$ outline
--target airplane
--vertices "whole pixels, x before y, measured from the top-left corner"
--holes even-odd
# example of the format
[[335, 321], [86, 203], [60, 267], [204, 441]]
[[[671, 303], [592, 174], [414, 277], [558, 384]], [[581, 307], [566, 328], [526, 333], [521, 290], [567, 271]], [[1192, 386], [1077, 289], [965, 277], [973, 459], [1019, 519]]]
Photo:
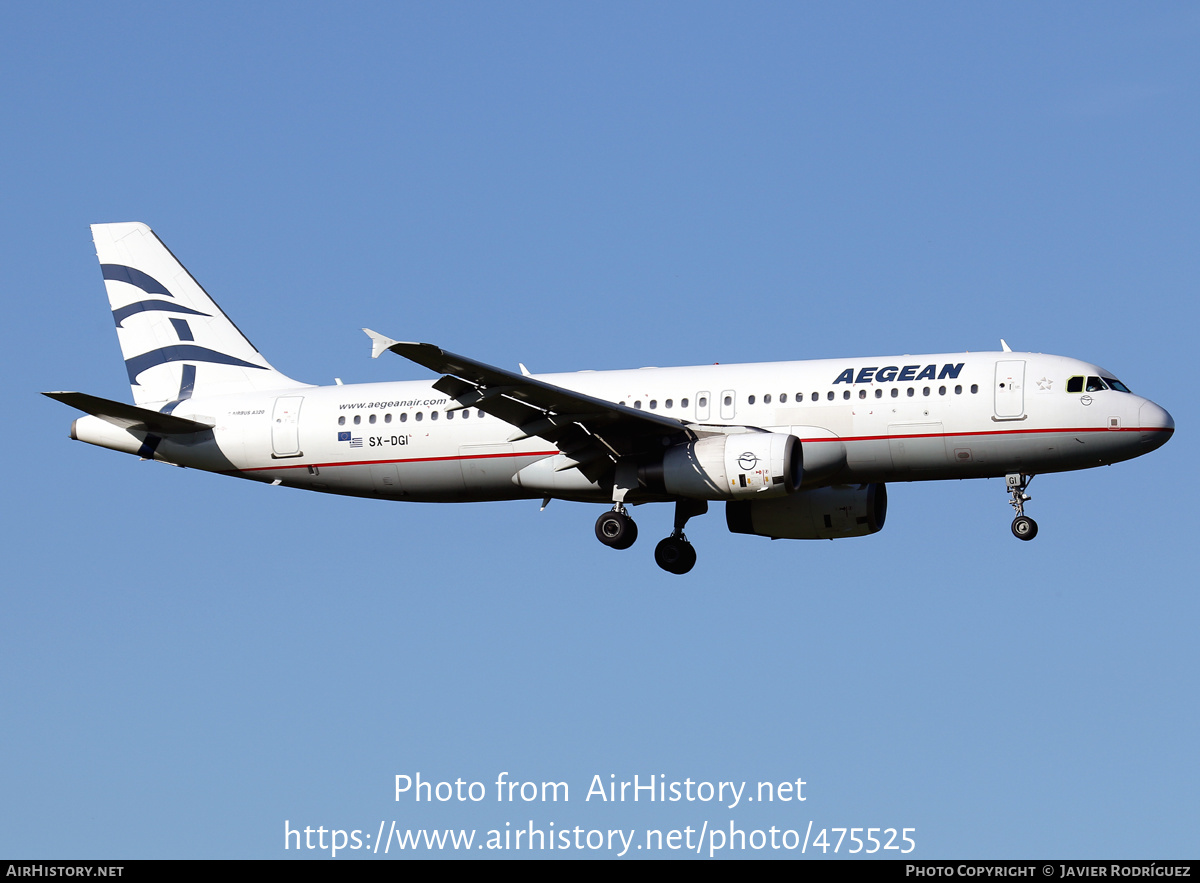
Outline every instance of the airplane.
[[366, 328], [374, 357], [393, 352], [441, 376], [434, 380], [317, 386], [292, 380], [270, 365], [152, 231], [143, 223], [109, 223], [91, 227], [133, 395], [133, 405], [75, 392], [43, 393], [85, 413], [70, 428], [71, 439], [175, 465], [318, 492], [396, 500], [439, 502], [557, 499], [605, 504], [594, 533], [608, 548], [628, 549], [638, 536], [630, 505], [674, 502], [674, 530], [655, 547], [655, 563], [672, 574], [688, 573], [697, 560], [683, 527], [715, 502], [724, 502], [729, 531], [778, 539], [829, 539], [871, 535], [885, 526], [888, 482], [1005, 477], [1016, 538], [1033, 540], [1038, 526], [1023, 510], [1034, 475], [1096, 467], [1137, 457], [1164, 445], [1175, 429], [1170, 414], [1093, 363], [1020, 351], [978, 352], [542, 374], [498, 368], [427, 343], [400, 342]]

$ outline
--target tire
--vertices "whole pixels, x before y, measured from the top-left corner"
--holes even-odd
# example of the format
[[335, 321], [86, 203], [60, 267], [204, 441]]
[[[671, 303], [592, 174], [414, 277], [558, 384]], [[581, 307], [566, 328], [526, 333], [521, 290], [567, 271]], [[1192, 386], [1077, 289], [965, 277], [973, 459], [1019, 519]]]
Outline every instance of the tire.
[[621, 550], [629, 548], [637, 540], [637, 528], [635, 522], [627, 515], [614, 511], [610, 511], [602, 514], [597, 520], [595, 527], [596, 538], [602, 543], [612, 548]]
[[694, 567], [697, 557], [694, 547], [688, 541], [675, 537], [668, 537], [658, 543], [655, 550], [655, 560], [658, 565], [667, 572], [679, 575], [687, 573]]
[[1014, 536], [1024, 541], [1032, 540], [1037, 534], [1038, 530], [1037, 523], [1031, 518], [1023, 515], [1015, 518], [1012, 523], [1011, 529]]

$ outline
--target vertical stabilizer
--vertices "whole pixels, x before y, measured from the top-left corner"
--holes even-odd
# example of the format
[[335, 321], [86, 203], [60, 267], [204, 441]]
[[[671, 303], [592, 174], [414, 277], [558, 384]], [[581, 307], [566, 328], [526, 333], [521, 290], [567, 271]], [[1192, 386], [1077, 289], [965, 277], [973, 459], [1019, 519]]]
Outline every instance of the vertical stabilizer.
[[195, 395], [208, 395], [307, 387], [275, 370], [144, 223], [92, 224], [92, 232], [135, 402], [169, 413], [179, 403]]

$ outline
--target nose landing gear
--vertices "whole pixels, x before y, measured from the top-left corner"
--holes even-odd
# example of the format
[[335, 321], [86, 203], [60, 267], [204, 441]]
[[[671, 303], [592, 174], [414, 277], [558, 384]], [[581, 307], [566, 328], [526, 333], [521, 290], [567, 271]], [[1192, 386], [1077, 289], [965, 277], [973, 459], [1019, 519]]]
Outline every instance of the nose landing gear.
[[1038, 525], [1034, 520], [1024, 514], [1024, 504], [1033, 499], [1024, 492], [1034, 476], [1021, 473], [1011, 473], [1006, 475], [1006, 484], [1011, 497], [1010, 503], [1016, 514], [1011, 526], [1012, 534], [1019, 539], [1026, 541], [1031, 540], [1037, 535]]

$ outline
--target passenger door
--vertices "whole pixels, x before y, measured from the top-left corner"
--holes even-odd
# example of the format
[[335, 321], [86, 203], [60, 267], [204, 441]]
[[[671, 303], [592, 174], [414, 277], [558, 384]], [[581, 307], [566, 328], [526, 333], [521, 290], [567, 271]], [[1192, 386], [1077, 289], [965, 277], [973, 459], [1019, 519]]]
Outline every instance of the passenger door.
[[303, 396], [286, 396], [277, 398], [274, 405], [271, 429], [272, 457], [276, 459], [302, 456], [299, 440], [298, 417], [303, 400]]
[[994, 388], [995, 402], [995, 418], [1004, 420], [1024, 418], [1023, 392], [1025, 367], [1025, 360], [1005, 360], [996, 363]]

